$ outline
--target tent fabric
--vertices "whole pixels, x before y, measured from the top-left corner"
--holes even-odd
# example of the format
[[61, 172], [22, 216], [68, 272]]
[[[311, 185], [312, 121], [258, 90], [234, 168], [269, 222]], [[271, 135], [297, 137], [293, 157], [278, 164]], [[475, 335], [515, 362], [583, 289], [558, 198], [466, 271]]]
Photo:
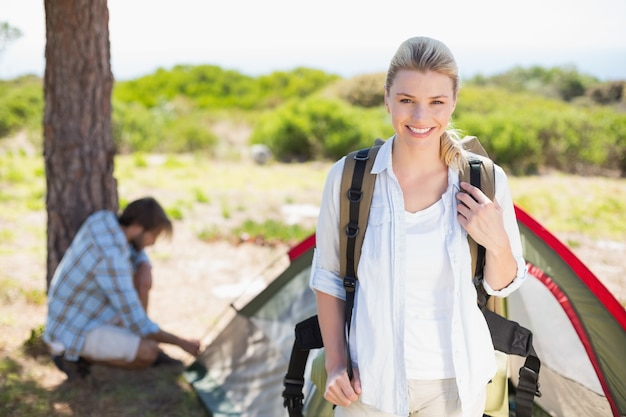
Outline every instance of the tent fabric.
[[[296, 323], [316, 313], [315, 298], [308, 285], [314, 240], [309, 239], [289, 252], [291, 262], [287, 268], [259, 294], [237, 312], [234, 318], [185, 372], [184, 376], [194, 389], [206, 409], [215, 417], [279, 417], [288, 415], [282, 403], [283, 378], [286, 372], [294, 337], [293, 330]], [[307, 250], [301, 252], [303, 245], [307, 245]]]
[[[565, 379], [571, 379], [591, 391], [603, 396], [610, 407], [610, 412], [585, 414], [597, 416], [605, 415], [626, 416], [626, 362], [623, 357], [626, 344], [626, 311], [585, 265], [554, 236], [520, 208], [516, 206], [516, 214], [520, 228], [525, 258], [529, 264], [529, 272], [531, 279], [507, 299], [509, 317], [533, 331], [536, 350], [542, 361], [542, 369], [549, 368]], [[572, 403], [582, 405], [587, 397], [580, 394], [565, 396]], [[546, 395], [535, 401], [546, 408], [550, 397]], [[556, 408], [553, 412], [563, 416], [560, 409]], [[593, 396], [590, 392], [588, 402]]]
[[[528, 281], [505, 300], [504, 311], [508, 317], [533, 331], [533, 342], [542, 364], [539, 379], [543, 396], [534, 401], [552, 416], [626, 416], [626, 363], [623, 352], [626, 345], [626, 311], [602, 284], [567, 248], [523, 210], [515, 207], [529, 270]], [[311, 236], [288, 252], [289, 264], [266, 288], [235, 313], [231, 322], [225, 326], [202, 354], [185, 372], [185, 376], [210, 414], [216, 417], [288, 417], [282, 402], [283, 379], [286, 372], [294, 336], [294, 324], [316, 313], [315, 297], [308, 284], [315, 238]], [[304, 415], [308, 417], [332, 417], [332, 408], [307, 378], [304, 390]], [[514, 387], [524, 358], [509, 356], [509, 374]], [[316, 355], [314, 351], [309, 357], [308, 371]]]

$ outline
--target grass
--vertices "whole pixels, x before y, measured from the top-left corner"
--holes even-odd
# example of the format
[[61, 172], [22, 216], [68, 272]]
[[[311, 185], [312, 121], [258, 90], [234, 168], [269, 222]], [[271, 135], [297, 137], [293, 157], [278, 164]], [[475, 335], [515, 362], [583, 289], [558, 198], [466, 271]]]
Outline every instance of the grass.
[[[272, 164], [261, 166], [208, 159], [201, 155], [158, 155], [138, 154], [117, 157], [115, 173], [121, 204], [151, 193], [161, 201], [172, 218], [191, 224], [196, 236], [204, 240], [237, 240], [246, 235], [267, 243], [275, 240], [294, 242], [309, 234], [315, 223], [292, 224], [284, 221], [281, 209], [285, 204], [303, 204], [318, 205], [330, 163]], [[9, 341], [0, 337], [0, 415], [32, 417], [49, 416], [202, 416], [206, 415], [188, 384], [178, 375], [162, 369], [151, 369], [143, 373], [132, 373], [116, 370], [99, 369], [98, 387], [61, 385], [51, 387], [41, 383], [40, 366], [52, 366], [35, 353], [38, 345], [38, 329], [34, 329], [30, 337], [24, 336], [19, 349], [11, 349]], [[596, 240], [626, 241], [626, 179], [555, 175], [510, 178], [511, 192], [516, 203], [554, 233], [578, 233]], [[41, 156], [0, 153], [0, 267], [0, 302], [3, 306], [17, 301], [39, 307], [46, 299], [41, 287], [42, 276], [17, 275], [9, 268], [12, 257], [24, 255], [45, 259], [45, 178]], [[0, 330], [13, 326], [15, 318], [0, 313]], [[578, 244], [573, 238], [566, 243], [573, 248]], [[90, 409], [95, 403], [100, 411]]]
[[[324, 163], [254, 165], [222, 162], [208, 159], [201, 155], [139, 155], [117, 156], [115, 172], [121, 205], [147, 193], [153, 194], [161, 201], [172, 218], [178, 220], [194, 216], [202, 208], [212, 207], [220, 212], [224, 221], [217, 225], [203, 225], [204, 230], [213, 229], [224, 237], [239, 232], [244, 221], [263, 225], [266, 219], [258, 216], [255, 207], [270, 206], [266, 212], [274, 213], [273, 222], [280, 222], [280, 207], [285, 203], [319, 204], [325, 177], [330, 164]], [[550, 176], [510, 177], [511, 190], [515, 202], [553, 232], [574, 232], [584, 234], [594, 239], [626, 241], [626, 180], [600, 177], [582, 177], [555, 174]], [[23, 232], [11, 227], [24, 214], [45, 210], [45, 178], [42, 158], [17, 153], [0, 155], [0, 225], [9, 225], [0, 229], [0, 254], [16, 251], [15, 243]], [[38, 225], [31, 225], [26, 232], [40, 240], [46, 233]], [[41, 247], [20, 248], [19, 250], [41, 251]], [[267, 229], [277, 228], [275, 223], [266, 223]], [[263, 233], [256, 225], [254, 233]]]
[[509, 178], [513, 197], [515, 202], [543, 224], [548, 229], [554, 232], [570, 232], [581, 233], [595, 239], [605, 239], [621, 241], [626, 240], [626, 219], [623, 215], [626, 209], [626, 180], [622, 179], [595, 177], [579, 177], [555, 174], [550, 176], [524, 177], [517, 177]]
[[100, 373], [95, 383], [81, 384], [64, 382], [51, 390], [43, 388], [39, 383], [37, 375], [29, 372], [27, 367], [12, 358], [3, 358], [0, 362], [0, 415], [7, 416], [33, 417], [38, 416], [130, 416], [155, 417], [159, 416], [206, 417], [206, 412], [200, 407], [193, 391], [181, 376], [165, 369], [151, 368], [141, 373], [99, 368]]

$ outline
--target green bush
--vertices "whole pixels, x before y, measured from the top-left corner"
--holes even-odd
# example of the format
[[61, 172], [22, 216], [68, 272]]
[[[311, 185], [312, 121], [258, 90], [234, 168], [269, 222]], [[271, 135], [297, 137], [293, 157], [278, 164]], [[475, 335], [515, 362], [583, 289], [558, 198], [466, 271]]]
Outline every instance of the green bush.
[[535, 173], [540, 168], [549, 167], [570, 173], [587, 174], [609, 169], [621, 169], [620, 162], [625, 152], [622, 126], [626, 124], [626, 114], [600, 107], [579, 107], [570, 105], [559, 100], [549, 99], [526, 93], [512, 94], [503, 89], [468, 86], [461, 90], [454, 123], [465, 133], [478, 136], [492, 158], [515, 174]]
[[137, 103], [127, 103], [115, 101], [113, 116], [113, 138], [119, 152], [125, 153], [132, 152], [177, 152], [205, 151], [211, 153], [219, 141], [211, 130], [207, 115], [197, 111], [186, 114], [184, 109], [181, 113], [172, 106], [164, 106], [148, 109]]
[[[297, 224], [293, 225], [284, 224], [283, 222], [271, 219], [266, 220], [262, 223], [247, 219], [239, 226], [234, 228], [230, 233], [244, 240], [251, 240], [263, 241], [271, 243], [276, 241], [283, 242], [290, 244], [294, 244], [301, 241], [312, 234], [315, 230], [303, 227]], [[207, 236], [212, 236], [209, 232]]]
[[160, 132], [164, 129], [164, 122], [163, 117], [159, 117], [158, 112], [148, 109], [137, 103], [114, 100], [113, 105], [112, 125], [113, 139], [119, 152], [123, 153], [138, 152], [150, 152], [158, 148]]
[[390, 130], [386, 120], [386, 114], [382, 109], [360, 110], [351, 106], [340, 100], [316, 97], [291, 102], [261, 117], [250, 139], [252, 144], [261, 143], [267, 145], [279, 161], [301, 161], [317, 159], [336, 159], [353, 150], [371, 145], [376, 137], [386, 137]]
[[41, 129], [41, 125], [43, 120], [43, 111], [44, 105], [42, 84], [41, 79], [34, 76], [24, 76], [11, 81], [0, 81], [0, 137], [6, 136], [22, 128], [37, 129]]
[[600, 82], [594, 77], [579, 73], [574, 67], [567, 66], [548, 68], [536, 66], [524, 68], [518, 66], [502, 74], [499, 74], [488, 78], [480, 75], [469, 80], [469, 84], [481, 86], [493, 86], [505, 89], [511, 92], [528, 92], [535, 93], [550, 98], [560, 99], [566, 101], [570, 101], [577, 97], [583, 96], [588, 88]]
[[[366, 74], [345, 80], [319, 70], [300, 68], [289, 71], [278, 71], [255, 78], [215, 66], [177, 66], [170, 70], [160, 69], [154, 73], [134, 80], [117, 82], [113, 92], [113, 137], [119, 152], [206, 152], [213, 155], [219, 140], [212, 131], [216, 123], [223, 122], [254, 129], [251, 142], [268, 144], [278, 160], [335, 159], [352, 150], [370, 145], [375, 137], [388, 138], [393, 132], [383, 104], [384, 73]], [[624, 96], [624, 82], [601, 83], [570, 68], [533, 68], [517, 69], [493, 77], [475, 76], [461, 90], [453, 122], [467, 134], [477, 135], [495, 160], [516, 173], [534, 173], [546, 167], [572, 173], [599, 173], [618, 170], [626, 176], [626, 100]], [[9, 81], [0, 81], [0, 138], [26, 129], [29, 138], [41, 132], [44, 106], [41, 79], [32, 75]], [[586, 96], [580, 96], [581, 86], [586, 89]]]
[[359, 75], [345, 80], [338, 81], [333, 87], [333, 92], [339, 97], [353, 105], [367, 108], [381, 106], [384, 102], [384, 86], [386, 73], [376, 73]]
[[275, 157], [279, 160], [307, 160], [312, 159], [314, 152], [312, 147], [308, 139], [309, 126], [308, 119], [305, 115], [298, 112], [299, 103], [290, 103], [262, 116], [256, 125], [250, 139], [251, 144], [265, 144], [271, 149]]
[[312, 95], [340, 78], [339, 76], [326, 73], [320, 70], [299, 67], [291, 71], [276, 71], [268, 75], [262, 75], [256, 80], [260, 94], [256, 108], [272, 108], [284, 103], [294, 98], [303, 98]]
[[134, 80], [115, 83], [114, 96], [118, 101], [138, 103], [147, 108], [155, 108], [171, 102], [179, 97], [185, 97], [200, 109], [238, 108], [247, 110], [276, 106], [293, 97], [306, 97], [338, 79], [340, 77], [318, 70], [303, 68], [297, 68], [289, 72], [279, 71], [256, 78], [245, 75], [233, 70], [226, 70], [216, 66], [206, 65], [195, 66], [179, 65], [170, 70], [160, 69], [154, 73]]
[[613, 81], [596, 85], [590, 88], [586, 91], [586, 95], [592, 99], [595, 103], [602, 104], [611, 104], [623, 102], [626, 98], [626, 81]]

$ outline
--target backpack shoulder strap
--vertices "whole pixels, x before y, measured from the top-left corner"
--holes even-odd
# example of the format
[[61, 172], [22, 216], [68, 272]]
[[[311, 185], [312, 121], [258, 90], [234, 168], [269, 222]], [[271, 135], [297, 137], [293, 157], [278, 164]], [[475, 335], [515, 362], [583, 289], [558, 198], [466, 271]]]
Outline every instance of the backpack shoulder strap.
[[[530, 417], [532, 413], [532, 406], [535, 395], [540, 397], [538, 377], [541, 363], [532, 345], [532, 333], [515, 322], [502, 317], [502, 304], [496, 301], [496, 297], [489, 297], [481, 284], [485, 260], [485, 248], [477, 244], [468, 234], [468, 239], [472, 261], [472, 269], [479, 302], [490, 330], [495, 348], [506, 353], [525, 357], [524, 365], [520, 368], [518, 384], [516, 391], [516, 414], [520, 417]], [[495, 177], [494, 164], [476, 137], [470, 136], [460, 140], [461, 144], [467, 152], [467, 163], [463, 168], [460, 174], [460, 180], [467, 182], [481, 189], [486, 196], [492, 200], [495, 198]]]
[[[374, 146], [350, 153], [346, 157], [342, 176], [340, 196], [340, 237], [339, 241], [340, 249], [340, 273], [343, 279], [343, 283], [346, 293], [345, 316], [345, 325], [347, 337], [346, 344], [348, 344], [357, 282], [357, 269], [365, 232], [367, 226], [376, 175], [371, 173], [372, 167], [379, 149], [383, 142], [377, 139]], [[352, 379], [352, 365], [349, 346], [347, 350], [348, 360], [347, 367], [348, 375]]]
[[[356, 268], [359, 260], [363, 238], [369, 215], [375, 180], [375, 175], [371, 174], [372, 167], [380, 146], [385, 142], [377, 138], [373, 147], [349, 153], [346, 157], [342, 176], [340, 196], [340, 273], [343, 278], [346, 291], [345, 323], [349, 333], [356, 287]], [[282, 394], [284, 401], [283, 405], [287, 408], [290, 417], [303, 417], [303, 403], [304, 399], [303, 390], [305, 369], [310, 349], [322, 348], [323, 342], [319, 327], [318, 317], [314, 316], [297, 324], [295, 331], [295, 339], [291, 354], [287, 372], [283, 381], [285, 389]], [[351, 360], [348, 355], [348, 372], [352, 379]]]
[[489, 158], [487, 153], [475, 136], [468, 136], [460, 140], [460, 144], [467, 153], [467, 163], [460, 172], [460, 180], [465, 181], [480, 188], [486, 196], [492, 200], [495, 198], [495, 178], [494, 165], [493, 161]]
[[360, 257], [360, 249], [362, 245], [365, 229], [367, 225], [376, 175], [370, 173], [380, 146], [377, 142], [373, 147], [351, 152], [346, 157], [342, 176], [340, 196], [340, 272], [343, 277], [350, 276], [356, 278], [356, 270]]
[[[475, 136], [469, 136], [460, 141], [463, 148], [467, 151], [466, 156], [466, 163], [462, 168], [460, 174], [460, 181], [467, 182], [474, 186], [479, 188], [490, 200], [494, 200], [495, 196], [495, 169], [493, 161], [488, 157], [486, 152]], [[468, 239], [472, 263], [472, 271], [476, 285], [481, 278], [484, 266], [485, 248], [479, 245], [468, 234]]]

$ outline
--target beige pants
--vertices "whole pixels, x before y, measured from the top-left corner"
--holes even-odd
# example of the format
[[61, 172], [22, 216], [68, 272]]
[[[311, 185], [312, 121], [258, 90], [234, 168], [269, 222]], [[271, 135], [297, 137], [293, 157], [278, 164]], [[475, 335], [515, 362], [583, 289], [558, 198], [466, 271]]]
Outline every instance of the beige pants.
[[87, 333], [85, 343], [81, 352], [81, 356], [97, 361], [125, 360], [127, 362], [131, 362], [135, 360], [141, 339], [139, 336], [124, 328], [112, 325], [105, 325], [94, 329]]
[[[462, 417], [461, 405], [455, 379], [445, 379], [441, 380], [427, 381], [409, 380], [409, 385], [410, 417]], [[337, 407], [335, 411], [335, 417], [395, 417], [395, 415], [383, 412], [363, 403], [359, 400], [346, 407]], [[480, 407], [471, 414], [472, 417], [482, 417], [484, 407]], [[478, 401], [477, 404], [484, 404], [484, 397], [482, 401]]]

